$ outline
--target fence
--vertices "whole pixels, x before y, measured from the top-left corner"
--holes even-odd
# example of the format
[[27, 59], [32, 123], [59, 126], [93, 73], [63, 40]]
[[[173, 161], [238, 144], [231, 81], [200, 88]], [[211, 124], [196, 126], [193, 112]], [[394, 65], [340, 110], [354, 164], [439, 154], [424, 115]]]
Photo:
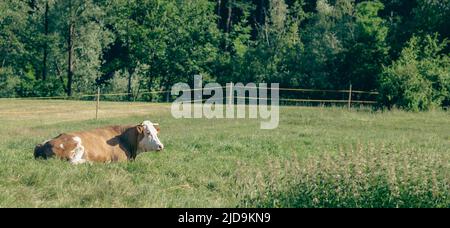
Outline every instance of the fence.
[[[281, 101], [306, 102], [327, 103], [347, 103], [348, 107], [350, 108], [352, 103], [367, 104], [374, 104], [378, 103], [376, 101], [358, 100], [352, 100], [352, 95], [355, 94], [361, 94], [376, 95], [380, 94], [377, 92], [373, 92], [356, 90], [352, 90], [352, 85], [350, 85], [348, 90], [332, 90], [310, 89], [304, 89], [298, 88], [300, 89], [292, 88], [279, 88], [275, 90], [284, 91], [309, 92], [317, 92], [340, 93], [344, 93], [348, 94], [348, 99], [344, 100], [314, 99], [301, 99], [283, 98], [278, 99]], [[256, 87], [245, 87], [248, 88], [258, 88]], [[232, 91], [232, 88], [229, 90]], [[257, 98], [255, 99], [259, 99], [261, 98]]]
[[[353, 99], [353, 94], [365, 94], [370, 96], [379, 94], [378, 92], [370, 91], [353, 90], [351, 84], [347, 90], [333, 90], [315, 89], [293, 88], [282, 88], [272, 89], [268, 88], [268, 90], [274, 90], [294, 92], [310, 92], [333, 93], [338, 93], [345, 94], [348, 99], [308, 99], [286, 98], [279, 98], [279, 101], [283, 102], [320, 103], [318, 104], [335, 103], [346, 104], [350, 109], [353, 103], [354, 104], [372, 105], [378, 103], [373, 100], [357, 100]], [[82, 94], [71, 97], [64, 96], [42, 97], [9, 98], [12, 99], [71, 99], [71, 100], [91, 98], [95, 100], [96, 104], [96, 120], [98, 117], [98, 113], [101, 97], [127, 96], [131, 95], [138, 96], [149, 94], [167, 94], [171, 92], [170, 90], [165, 90], [141, 92], [137, 94], [127, 93], [116, 93], [102, 94], [99, 87], [96, 94]], [[228, 100], [228, 103], [234, 103], [234, 99], [239, 99], [271, 100], [271, 98], [249, 97], [240, 97], [225, 93], [225, 101]], [[233, 91], [233, 85], [231, 82], [228, 88], [224, 87], [207, 88], [208, 90], [219, 89], [229, 89], [229, 91]], [[209, 98], [203, 99], [193, 100], [190, 102], [203, 102], [211, 99]], [[182, 90], [185, 91], [191, 91], [206, 90], [206, 88], [197, 88], [199, 89]], [[258, 87], [248, 87], [247, 85], [246, 89], [258, 89]]]

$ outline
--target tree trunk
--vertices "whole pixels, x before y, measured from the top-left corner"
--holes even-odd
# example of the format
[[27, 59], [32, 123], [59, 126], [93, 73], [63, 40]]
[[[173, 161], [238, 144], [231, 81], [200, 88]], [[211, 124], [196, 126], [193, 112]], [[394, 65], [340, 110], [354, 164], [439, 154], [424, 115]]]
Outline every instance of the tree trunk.
[[233, 1], [231, 0], [229, 0], [228, 5], [228, 14], [226, 28], [226, 32], [229, 33], [230, 33], [231, 29], [231, 25], [232, 9], [232, 5]]
[[45, 39], [44, 44], [43, 63], [42, 80], [45, 81], [47, 77], [47, 72], [48, 46], [48, 33], [49, 35], [48, 16], [49, 6], [48, 1], [46, 1], [44, 17], [44, 31]]
[[[74, 23], [72, 17], [73, 16], [70, 16], [69, 23], [69, 28], [67, 40], [68, 46], [68, 64], [67, 73], [68, 77], [67, 86], [67, 94], [68, 96], [72, 96], [73, 73], [74, 69], [73, 55], [74, 49], [73, 45], [74, 27]], [[70, 15], [72, 12], [72, 8], [70, 3], [69, 5], [69, 9]]]
[[133, 100], [133, 96], [134, 96], [132, 93], [132, 77], [134, 73], [134, 69], [133, 71], [130, 67], [127, 67], [128, 77], [127, 87], [128, 99], [129, 101]]
[[[154, 77], [154, 74], [150, 73], [147, 73], [147, 76], [149, 79], [147, 83], [148, 92], [151, 92], [152, 90], [153, 81]], [[149, 94], [149, 101], [152, 101], [155, 96], [154, 94], [150, 93]], [[151, 70], [148, 72], [152, 72]]]
[[165, 84], [164, 88], [167, 92], [165, 93], [166, 97], [166, 101], [167, 103], [170, 102], [170, 97], [171, 93], [170, 89], [171, 77], [169, 76], [167, 77], [166, 86]]
[[67, 94], [68, 96], [72, 96], [72, 92], [73, 74], [73, 33], [74, 27], [72, 23], [69, 26], [68, 45], [68, 73], [67, 90]]
[[265, 2], [262, 1], [261, 4], [260, 10], [259, 21], [261, 24], [265, 21], [266, 17]]
[[56, 70], [56, 74], [57, 76], [60, 80], [62, 85], [65, 92], [65, 93], [69, 92], [67, 90], [67, 87], [64, 81], [62, 73], [58, 64], [55, 59], [54, 66]]
[[217, 17], [218, 19], [217, 24], [219, 27], [220, 29], [221, 23], [221, 8], [222, 0], [217, 0]]
[[230, 45], [230, 41], [228, 38], [231, 31], [232, 15], [232, 9], [233, 1], [231, 0], [229, 0], [225, 3], [227, 3], [226, 8], [227, 6], [227, 18], [225, 26], [226, 39], [225, 40], [225, 50], [229, 50]]
[[169, 90], [167, 93], [166, 91], [166, 102], [169, 103], [170, 101], [170, 94], [171, 94]]
[[[129, 35], [129, 20], [127, 20], [126, 27], [127, 36], [126, 39], [126, 49], [127, 53], [126, 57], [128, 77], [127, 91], [128, 95], [128, 100], [131, 101], [133, 97], [132, 90], [132, 79], [133, 71], [135, 71], [131, 69], [131, 58], [130, 54]], [[130, 1], [128, 0], [127, 3], [127, 8], [130, 9]]]
[[128, 96], [128, 100], [131, 101], [132, 97], [132, 89], [131, 85], [132, 81], [132, 75], [129, 69], [128, 70], [128, 81], [127, 90]]

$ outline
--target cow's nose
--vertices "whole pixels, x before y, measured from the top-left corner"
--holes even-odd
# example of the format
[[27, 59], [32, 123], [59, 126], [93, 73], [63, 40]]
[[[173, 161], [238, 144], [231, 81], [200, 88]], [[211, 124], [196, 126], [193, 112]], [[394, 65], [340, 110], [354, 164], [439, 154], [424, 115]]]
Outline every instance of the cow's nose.
[[162, 144], [160, 145], [158, 145], [158, 151], [163, 150], [164, 149], [164, 145]]

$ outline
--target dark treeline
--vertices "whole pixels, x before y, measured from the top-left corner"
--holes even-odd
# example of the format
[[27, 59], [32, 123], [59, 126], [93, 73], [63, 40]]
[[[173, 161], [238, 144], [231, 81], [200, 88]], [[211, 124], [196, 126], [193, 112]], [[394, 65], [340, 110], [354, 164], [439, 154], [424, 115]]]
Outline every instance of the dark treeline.
[[[279, 82], [281, 87], [325, 89], [346, 89], [351, 83], [356, 90], [380, 91], [379, 102], [386, 107], [400, 107], [411, 110], [426, 110], [434, 107], [448, 106], [450, 102], [450, 49], [447, 39], [450, 35], [450, 0], [383, 0], [377, 1], [337, 0], [136, 0], [0, 0], [0, 97], [54, 96], [63, 95], [73, 96], [84, 93], [93, 93], [98, 86], [105, 92], [130, 93], [128, 100], [140, 92], [167, 89], [176, 82], [192, 82], [194, 74], [202, 74], [205, 81], [230, 82]], [[139, 98], [147, 100], [165, 99], [169, 97], [147, 95]]]

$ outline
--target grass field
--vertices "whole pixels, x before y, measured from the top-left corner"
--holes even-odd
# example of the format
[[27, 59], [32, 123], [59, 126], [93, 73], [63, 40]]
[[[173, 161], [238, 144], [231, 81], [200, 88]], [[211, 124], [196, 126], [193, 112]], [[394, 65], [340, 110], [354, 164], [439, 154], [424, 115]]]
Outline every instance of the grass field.
[[[450, 207], [450, 113], [441, 111], [422, 113], [411, 113], [396, 111], [382, 113], [365, 110], [349, 110], [340, 108], [281, 107], [280, 126], [274, 130], [259, 130], [259, 120], [240, 120], [172, 119], [169, 105], [159, 104], [102, 102], [98, 121], [93, 120], [95, 109], [95, 102], [61, 101], [0, 100], [0, 207]], [[160, 140], [165, 144], [164, 152], [140, 154], [135, 162], [109, 164], [79, 165], [75, 166], [59, 160], [37, 161], [33, 159], [33, 149], [36, 144], [61, 133], [94, 128], [107, 125], [140, 123], [144, 118], [161, 124]]]

